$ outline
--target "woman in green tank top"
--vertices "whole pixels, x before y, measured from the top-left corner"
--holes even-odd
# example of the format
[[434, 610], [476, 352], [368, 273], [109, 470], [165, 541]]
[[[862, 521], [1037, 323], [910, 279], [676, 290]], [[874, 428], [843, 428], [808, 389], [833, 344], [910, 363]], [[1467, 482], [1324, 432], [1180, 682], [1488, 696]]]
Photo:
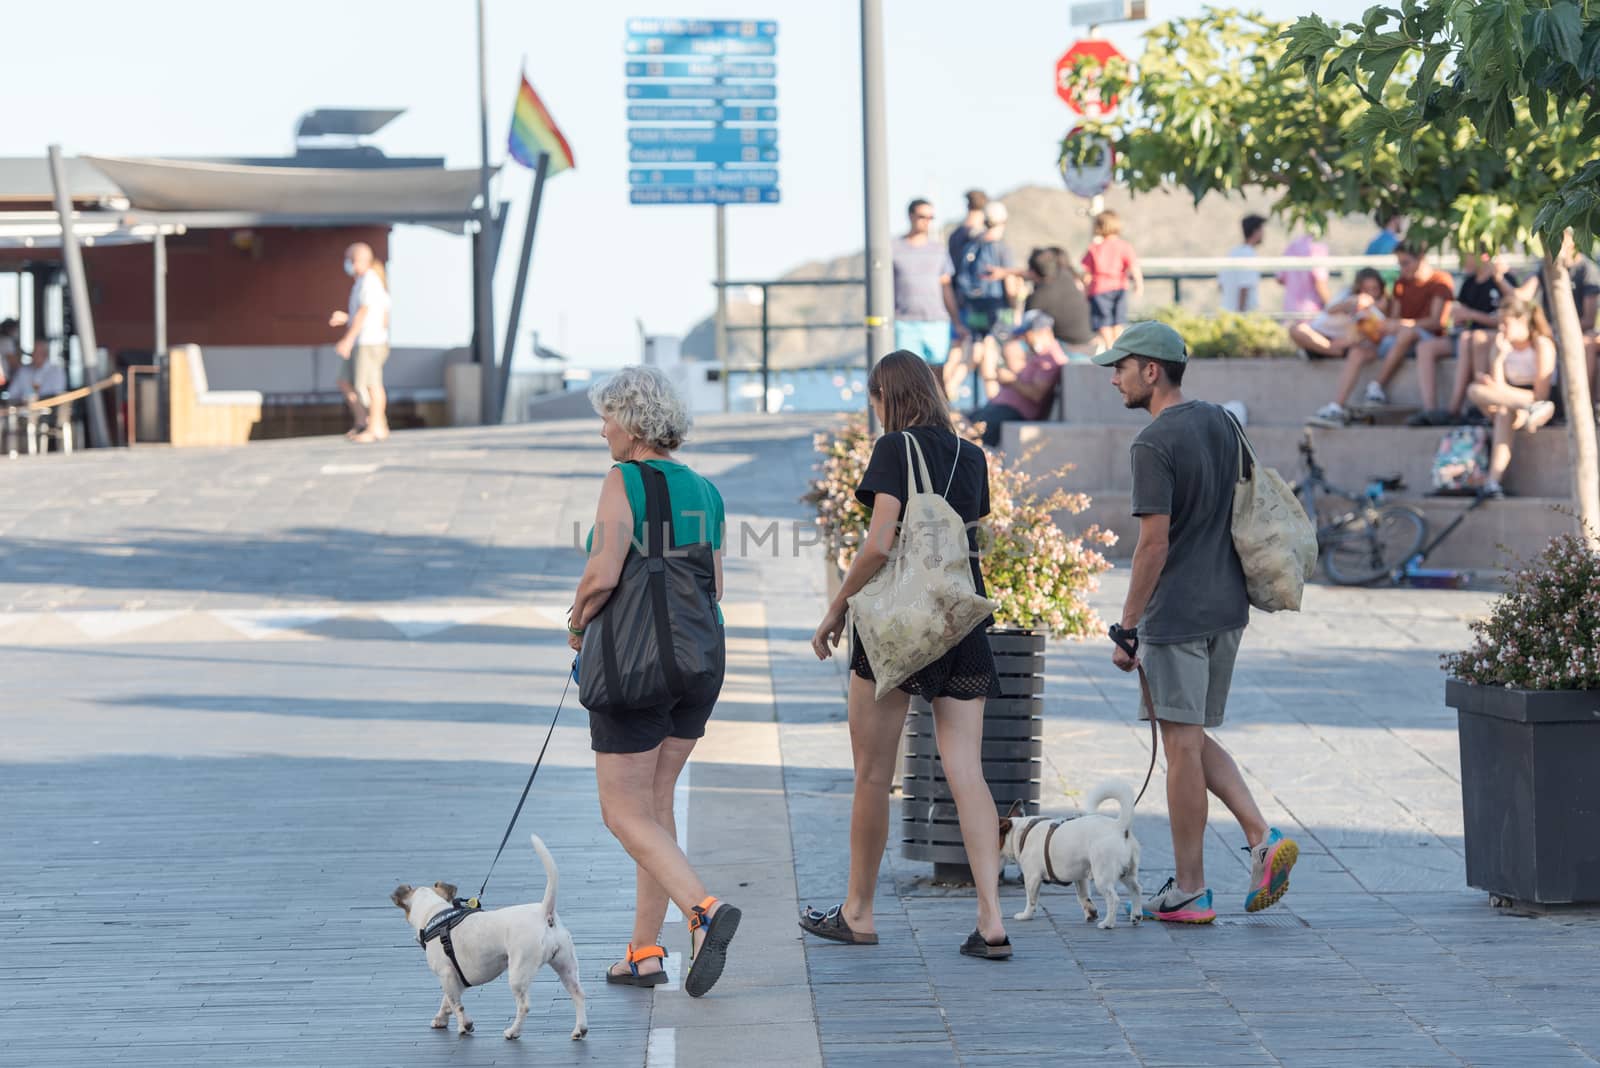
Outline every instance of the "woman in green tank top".
[[[675, 784], [707, 722], [721, 690], [721, 677], [665, 707], [630, 709], [624, 716], [590, 710], [590, 727], [602, 813], [607, 826], [637, 864], [636, 916], [625, 959], [607, 970], [606, 982], [645, 987], [665, 983], [664, 950], [658, 943], [669, 898], [689, 920], [695, 956], [683, 987], [692, 996], [703, 996], [721, 975], [728, 945], [739, 924], [740, 910], [711, 896], [678, 844], [671, 801]], [[587, 547], [589, 558], [575, 595], [568, 644], [582, 654], [584, 631], [618, 587], [630, 545], [646, 543], [646, 512], [643, 476], [636, 464], [647, 464], [664, 475], [671, 503], [674, 547], [710, 542], [713, 551], [717, 600], [722, 596], [723, 574], [721, 554], [724, 505], [715, 485], [670, 455], [680, 446], [691, 422], [687, 407], [664, 374], [653, 367], [627, 367], [589, 392], [614, 464], [605, 477]]]

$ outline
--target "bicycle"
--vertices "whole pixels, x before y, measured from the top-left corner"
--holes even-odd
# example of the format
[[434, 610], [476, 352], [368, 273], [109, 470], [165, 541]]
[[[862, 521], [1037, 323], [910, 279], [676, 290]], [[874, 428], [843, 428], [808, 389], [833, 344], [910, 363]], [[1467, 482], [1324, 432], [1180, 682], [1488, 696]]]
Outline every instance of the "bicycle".
[[1375, 476], [1359, 495], [1330, 484], [1315, 457], [1310, 428], [1305, 430], [1298, 448], [1306, 466], [1306, 474], [1291, 487], [1316, 526], [1320, 562], [1329, 580], [1340, 585], [1366, 585], [1384, 578], [1397, 583], [1405, 580], [1408, 569], [1421, 560], [1428, 525], [1419, 508], [1385, 501], [1385, 494], [1405, 487], [1399, 475]]

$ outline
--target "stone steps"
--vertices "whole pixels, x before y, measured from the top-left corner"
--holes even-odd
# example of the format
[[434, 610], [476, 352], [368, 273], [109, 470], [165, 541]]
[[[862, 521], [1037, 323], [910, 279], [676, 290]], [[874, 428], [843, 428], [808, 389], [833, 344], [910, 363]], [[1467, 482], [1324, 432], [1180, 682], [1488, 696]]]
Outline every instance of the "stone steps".
[[[1310, 360], [1302, 358], [1276, 358], [1268, 359], [1204, 359], [1190, 363], [1182, 386], [1186, 397], [1222, 403], [1235, 400], [1245, 404], [1251, 427], [1267, 425], [1299, 426], [1320, 407], [1333, 399], [1343, 360]], [[1148, 417], [1141, 411], [1128, 411], [1110, 384], [1111, 369], [1077, 361], [1062, 368], [1060, 407], [1056, 417], [1073, 424], [1143, 426]], [[1454, 359], [1439, 363], [1437, 395], [1424, 405], [1412, 360], [1387, 388], [1391, 404], [1412, 408], [1437, 408], [1446, 405], [1455, 374]], [[1367, 381], [1374, 376], [1377, 364], [1369, 364], [1351, 401], [1360, 402]]]
[[[1140, 422], [1130, 425], [1088, 425], [1052, 423], [1007, 423], [1002, 445], [1008, 455], [1024, 458], [1023, 468], [1037, 473], [1073, 464], [1058, 484], [1074, 491], [1131, 489], [1130, 445], [1150, 417], [1139, 411]], [[1430, 492], [1432, 462], [1444, 428], [1362, 427], [1311, 430], [1316, 457], [1329, 481], [1340, 488], [1358, 493], [1374, 475], [1400, 474], [1406, 486], [1394, 496], [1417, 497]], [[1565, 426], [1548, 426], [1536, 434], [1517, 433], [1513, 445], [1512, 461], [1503, 484], [1512, 496], [1569, 498], [1572, 492], [1569, 441]], [[1298, 450], [1306, 427], [1250, 424], [1246, 430], [1260, 460], [1294, 483], [1306, 470]]]
[[[1573, 519], [1555, 509], [1568, 506], [1566, 499], [1521, 497], [1488, 502], [1474, 512], [1426, 559], [1425, 567], [1495, 570], [1513, 568], [1517, 558], [1528, 559], [1541, 552], [1552, 536], [1573, 531]], [[1103, 551], [1109, 559], [1128, 560], [1137, 541], [1138, 521], [1130, 515], [1131, 493], [1125, 489], [1089, 491], [1092, 502], [1088, 510], [1077, 515], [1057, 514], [1057, 520], [1065, 531], [1081, 531], [1095, 524], [1118, 535], [1118, 545]], [[1405, 501], [1422, 509], [1426, 519], [1429, 539], [1434, 536], [1472, 503], [1465, 498], [1423, 498]]]

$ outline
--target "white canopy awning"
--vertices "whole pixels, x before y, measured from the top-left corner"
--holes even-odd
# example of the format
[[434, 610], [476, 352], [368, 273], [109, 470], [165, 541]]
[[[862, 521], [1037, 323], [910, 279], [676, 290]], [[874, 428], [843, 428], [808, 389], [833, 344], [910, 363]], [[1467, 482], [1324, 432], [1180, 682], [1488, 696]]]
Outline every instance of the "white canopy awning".
[[292, 225], [311, 220], [332, 224], [338, 219], [461, 224], [472, 217], [480, 189], [480, 172], [476, 169], [410, 168], [305, 168], [90, 156], [86, 158], [126, 194], [135, 215], [197, 216], [208, 213], [255, 218], [258, 225]]

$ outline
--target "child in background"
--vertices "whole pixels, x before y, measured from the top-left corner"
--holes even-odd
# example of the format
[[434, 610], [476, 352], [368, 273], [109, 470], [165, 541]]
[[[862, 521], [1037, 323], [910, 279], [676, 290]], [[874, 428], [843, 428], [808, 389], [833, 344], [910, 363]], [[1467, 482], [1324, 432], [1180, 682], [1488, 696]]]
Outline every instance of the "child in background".
[[1289, 336], [1294, 343], [1312, 358], [1341, 357], [1355, 345], [1364, 341], [1375, 344], [1382, 338], [1385, 317], [1382, 309], [1388, 295], [1380, 271], [1364, 267], [1357, 274], [1351, 291], [1327, 306], [1322, 312], [1308, 321], [1297, 323], [1290, 327]]
[[1091, 325], [1102, 349], [1109, 348], [1124, 329], [1129, 317], [1129, 289], [1135, 295], [1143, 295], [1143, 278], [1134, 249], [1120, 234], [1122, 226], [1120, 218], [1115, 212], [1106, 210], [1095, 217], [1093, 239], [1082, 260], [1084, 282], [1089, 301]]

